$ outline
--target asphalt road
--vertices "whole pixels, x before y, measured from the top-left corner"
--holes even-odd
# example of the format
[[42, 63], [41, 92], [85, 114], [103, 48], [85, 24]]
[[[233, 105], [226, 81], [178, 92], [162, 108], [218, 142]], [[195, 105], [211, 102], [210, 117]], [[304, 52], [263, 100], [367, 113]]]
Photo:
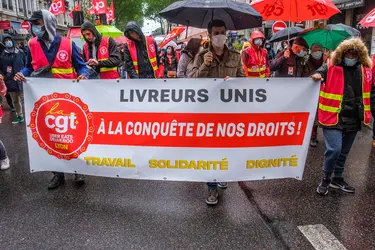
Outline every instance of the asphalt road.
[[6, 113], [0, 126], [0, 137], [6, 145], [12, 166], [9, 170], [0, 172], [0, 249], [149, 249], [304, 249], [329, 249], [336, 250], [349, 249], [362, 250], [375, 249], [375, 153], [371, 148], [371, 131], [366, 129], [360, 132], [347, 162], [346, 180], [356, 188], [356, 194], [347, 194], [332, 190], [327, 197], [319, 197], [315, 191], [321, 177], [322, 159], [324, 151], [321, 135], [318, 147], [310, 151], [303, 180], [272, 180], [241, 183], [230, 183], [228, 189], [221, 191], [221, 200], [217, 206], [211, 208], [205, 204], [206, 186], [201, 183], [146, 181], [92, 177], [88, 177], [85, 187], [77, 187], [73, 181], [73, 176], [68, 175], [66, 184], [57, 190], [47, 191], [47, 185], [52, 173], [29, 173], [25, 125], [11, 125], [9, 113]]

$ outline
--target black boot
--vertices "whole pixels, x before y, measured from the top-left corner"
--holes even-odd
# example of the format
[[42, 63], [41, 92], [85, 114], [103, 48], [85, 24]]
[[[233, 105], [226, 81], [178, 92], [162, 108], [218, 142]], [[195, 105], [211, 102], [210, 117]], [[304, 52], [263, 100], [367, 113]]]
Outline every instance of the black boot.
[[75, 174], [75, 181], [77, 184], [77, 185], [81, 186], [85, 184], [85, 175], [79, 174]]
[[50, 182], [48, 186], [48, 189], [54, 189], [58, 187], [63, 184], [64, 184], [65, 181], [64, 174], [59, 173], [55, 173], [54, 176]]

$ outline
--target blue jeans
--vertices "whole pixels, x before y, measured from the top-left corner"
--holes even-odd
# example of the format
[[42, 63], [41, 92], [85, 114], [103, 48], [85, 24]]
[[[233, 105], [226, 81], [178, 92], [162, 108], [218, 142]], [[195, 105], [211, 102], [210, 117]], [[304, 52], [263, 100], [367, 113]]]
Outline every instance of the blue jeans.
[[325, 140], [325, 144], [326, 150], [324, 156], [324, 165], [323, 170], [324, 178], [331, 179], [332, 173], [334, 178], [342, 178], [347, 157], [350, 151], [354, 141], [356, 137], [357, 131], [346, 132], [346, 131], [335, 129], [330, 129], [324, 128], [323, 133]]

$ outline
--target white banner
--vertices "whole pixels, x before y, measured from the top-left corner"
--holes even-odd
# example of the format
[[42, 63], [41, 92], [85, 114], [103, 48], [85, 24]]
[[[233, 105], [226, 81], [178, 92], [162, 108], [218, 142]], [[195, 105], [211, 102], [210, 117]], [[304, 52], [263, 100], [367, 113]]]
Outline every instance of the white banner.
[[248, 79], [244, 78], [224, 80], [214, 79], [136, 80], [95, 80], [76, 82], [68, 80], [46, 79], [30, 79], [24, 84], [28, 143], [31, 172], [52, 171], [122, 178], [205, 182], [218, 181], [239, 181], [280, 178], [302, 178], [319, 94], [319, 85], [308, 78], [294, 78]]

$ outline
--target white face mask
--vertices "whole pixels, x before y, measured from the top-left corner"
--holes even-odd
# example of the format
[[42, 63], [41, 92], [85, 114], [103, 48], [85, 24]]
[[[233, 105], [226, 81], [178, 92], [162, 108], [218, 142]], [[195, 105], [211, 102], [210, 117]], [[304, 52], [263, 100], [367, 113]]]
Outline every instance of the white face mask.
[[219, 48], [223, 48], [225, 44], [227, 39], [226, 35], [217, 35], [212, 37], [212, 42], [214, 46]]
[[257, 46], [261, 46], [263, 44], [263, 40], [258, 38], [259, 39], [255, 39], [254, 42], [254, 44]]

